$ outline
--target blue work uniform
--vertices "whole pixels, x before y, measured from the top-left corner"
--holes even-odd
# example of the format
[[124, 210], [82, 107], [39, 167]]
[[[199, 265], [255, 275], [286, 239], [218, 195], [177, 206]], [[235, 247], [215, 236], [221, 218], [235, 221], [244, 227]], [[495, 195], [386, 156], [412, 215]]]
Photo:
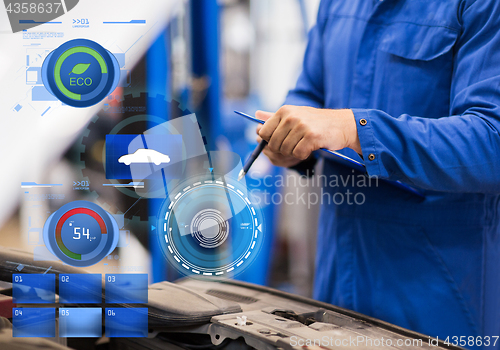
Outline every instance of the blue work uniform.
[[[323, 189], [319, 227], [314, 298], [347, 308], [429, 335], [455, 343], [454, 339], [473, 337], [474, 343], [459, 343], [472, 349], [481, 337], [500, 335], [500, 50], [500, 0], [333, 0], [321, 2], [317, 22], [310, 32], [302, 72], [295, 87], [288, 95], [286, 104], [311, 106], [319, 108], [349, 108], [353, 110], [367, 173], [381, 179], [398, 180], [419, 189], [424, 194], [423, 198], [384, 182], [372, 187], [349, 183], [345, 186], [326, 185]], [[353, 169], [326, 158], [322, 169], [325, 176], [348, 179]], [[365, 195], [364, 203], [360, 205], [328, 201], [328, 196], [347, 190]], [[492, 339], [487, 349], [500, 348], [500, 341]], [[361, 160], [353, 150], [344, 149], [343, 154]]]

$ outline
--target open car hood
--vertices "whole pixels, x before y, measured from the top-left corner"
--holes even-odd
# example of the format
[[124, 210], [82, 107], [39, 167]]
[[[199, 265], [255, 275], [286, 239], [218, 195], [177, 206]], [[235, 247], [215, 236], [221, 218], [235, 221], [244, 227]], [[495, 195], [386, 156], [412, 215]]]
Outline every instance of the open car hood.
[[[218, 281], [205, 281], [185, 278], [174, 283], [162, 282], [150, 285], [148, 292], [148, 304], [120, 305], [122, 307], [148, 307], [149, 338], [110, 338], [111, 349], [282, 349], [326, 349], [349, 348], [362, 349], [435, 349], [444, 348], [461, 349], [453, 346], [447, 346], [441, 341], [340, 307], [261, 286], [232, 280]], [[16, 267], [23, 263], [23, 273], [83, 273], [85, 271], [55, 262], [33, 261], [33, 256], [29, 253], [0, 247], [0, 280], [11, 282], [13, 273], [18, 273]], [[7, 344], [2, 342], [9, 332], [0, 332], [0, 344]], [[11, 338], [12, 343], [20, 338]], [[32, 344], [31, 349], [38, 348]]]

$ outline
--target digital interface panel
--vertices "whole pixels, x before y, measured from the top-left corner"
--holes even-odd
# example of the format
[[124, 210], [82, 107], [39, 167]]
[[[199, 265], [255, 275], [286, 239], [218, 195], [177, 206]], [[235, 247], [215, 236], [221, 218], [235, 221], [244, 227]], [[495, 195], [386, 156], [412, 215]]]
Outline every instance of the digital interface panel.
[[107, 274], [105, 277], [106, 303], [126, 303], [130, 304], [139, 303], [147, 303], [148, 299], [148, 274]]
[[148, 331], [148, 308], [105, 308], [105, 320], [106, 330], [105, 335], [108, 337], [130, 337], [134, 338], [141, 337], [147, 337]]
[[14, 308], [12, 320], [13, 326], [13, 337], [55, 337], [56, 331], [55, 323], [56, 319], [56, 313], [55, 308]]
[[59, 308], [59, 337], [100, 337], [102, 334], [102, 308]]
[[[56, 274], [13, 274], [13, 285], [14, 301], [19, 307], [13, 308], [13, 336], [18, 337], [56, 337], [56, 314], [58, 319], [58, 333], [60, 337], [76, 338], [85, 337], [101, 337], [104, 331], [107, 337], [147, 337], [148, 331], [148, 309], [143, 306], [148, 304], [148, 274], [107, 274], [103, 282], [102, 274], [58, 274], [58, 287], [59, 303], [56, 303]], [[120, 305], [127, 304], [128, 308], [118, 307], [105, 307], [109, 304]], [[52, 304], [45, 307], [33, 307], [29, 304]], [[97, 304], [93, 306], [86, 306], [86, 304]], [[106, 323], [101, 323], [104, 318]]]
[[43, 303], [55, 303], [55, 274], [15, 274], [13, 277], [13, 296], [14, 302], [19, 304], [26, 303], [38, 304]]
[[[21, 159], [30, 171], [22, 176], [6, 174], [5, 183], [18, 185], [6, 187], [6, 197], [14, 198], [16, 190], [22, 200], [22, 239], [33, 256], [33, 265], [44, 265], [33, 275], [27, 263], [18, 264], [12, 277], [12, 295], [15, 306], [12, 310], [13, 337], [148, 337], [148, 286], [152, 281], [150, 259], [144, 251], [144, 235], [153, 243], [146, 249], [155, 250], [166, 267], [180, 276], [218, 280], [238, 276], [254, 262], [263, 244], [265, 223], [261, 210], [243, 181], [235, 180], [242, 167], [240, 156], [229, 149], [215, 152], [209, 130], [204, 130], [198, 116], [169, 94], [158, 93], [138, 80], [132, 71], [179, 11], [174, 2], [154, 1], [154, 11], [132, 0], [113, 2], [68, 0], [27, 3], [5, 0], [5, 11], [0, 14], [1, 59], [7, 58], [6, 70], [0, 69], [3, 80], [13, 83], [0, 96], [0, 105], [11, 118], [5, 124], [6, 129], [24, 131], [5, 138], [16, 159]], [[64, 159], [73, 167], [71, 171], [53, 171], [64, 175], [52, 177], [39, 173], [37, 165], [54, 164], [62, 149], [69, 150]], [[55, 263], [65, 266], [74, 273], [53, 272]], [[5, 56], [6, 47], [15, 48]], [[86, 269], [92, 273], [76, 273]]]
[[102, 275], [98, 274], [59, 274], [59, 297], [61, 303], [88, 303], [97, 304], [102, 302]]

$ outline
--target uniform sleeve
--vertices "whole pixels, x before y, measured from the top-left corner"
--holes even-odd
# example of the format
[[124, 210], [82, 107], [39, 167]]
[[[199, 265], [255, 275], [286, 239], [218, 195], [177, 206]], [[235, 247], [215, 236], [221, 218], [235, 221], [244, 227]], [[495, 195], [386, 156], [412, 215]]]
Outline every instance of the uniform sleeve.
[[490, 1], [477, 1], [460, 11], [459, 15], [462, 25], [462, 31], [455, 50], [454, 68], [450, 101], [450, 116], [434, 119], [407, 115], [391, 116], [381, 110], [353, 109], [363, 154], [369, 175], [392, 180], [397, 180], [428, 190], [455, 192], [500, 193], [500, 30], [500, 1]]
[[[284, 104], [287, 105], [308, 106], [318, 108], [324, 108], [323, 71], [323, 51], [321, 42], [324, 20], [321, 16], [324, 12], [328, 2], [324, 0], [320, 3], [318, 14], [317, 22], [310, 31], [308, 37], [308, 43], [305, 52], [302, 71], [297, 81], [295, 88], [289, 91]], [[310, 177], [314, 174], [314, 169], [317, 162], [317, 158], [316, 154], [312, 154], [308, 159], [289, 169], [297, 171], [301, 176]]]
[[322, 33], [325, 20], [322, 15], [326, 12], [327, 1], [321, 1], [318, 13], [317, 24], [309, 31], [308, 43], [305, 52], [302, 71], [297, 81], [295, 88], [289, 91], [284, 104], [302, 106], [307, 106], [319, 108], [324, 108], [323, 68], [323, 60]]

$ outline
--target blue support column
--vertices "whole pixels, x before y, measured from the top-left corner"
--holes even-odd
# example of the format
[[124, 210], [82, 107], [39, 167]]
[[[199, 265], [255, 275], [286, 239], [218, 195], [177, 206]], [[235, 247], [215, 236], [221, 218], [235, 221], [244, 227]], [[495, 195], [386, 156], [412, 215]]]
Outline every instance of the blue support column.
[[215, 141], [216, 137], [220, 132], [220, 109], [221, 91], [219, 61], [220, 63], [220, 36], [219, 13], [219, 6], [216, 0], [191, 0], [190, 4], [192, 69], [194, 78], [199, 79], [204, 79], [207, 84], [207, 89], [205, 97], [198, 106], [194, 106], [194, 110], [201, 125], [203, 134], [207, 137], [209, 149], [215, 149]]
[[[157, 39], [147, 53], [146, 61], [147, 63], [147, 90], [150, 97], [155, 97], [157, 95], [164, 95], [168, 102], [171, 98], [171, 81], [169, 45], [168, 27]], [[157, 233], [156, 222], [150, 222], [149, 228], [150, 232], [149, 237], [149, 245], [152, 263], [152, 275], [153, 282], [160, 282], [168, 279], [167, 270], [167, 263], [165, 258], [157, 241]], [[155, 100], [150, 98], [147, 105], [148, 114], [162, 118], [166, 121], [169, 120], [170, 111], [165, 110], [163, 106], [155, 104]], [[150, 217], [156, 217], [162, 203], [162, 199], [149, 199], [148, 205], [149, 209]]]
[[[207, 137], [208, 145], [207, 150], [216, 150], [215, 143], [219, 135], [224, 134], [228, 137], [230, 142], [237, 142], [241, 135], [230, 135], [226, 133], [226, 129], [221, 117], [221, 104], [222, 94], [221, 89], [220, 54], [220, 8], [216, 0], [190, 0], [192, 66], [194, 79], [206, 79], [207, 87], [206, 95], [201, 103], [191, 110], [195, 112], [202, 127], [202, 134]], [[262, 210], [266, 218], [266, 226], [268, 230], [266, 234], [266, 240], [258, 257], [246, 271], [237, 278], [241, 280], [266, 285], [270, 261], [270, 254], [273, 238], [273, 226], [274, 206], [268, 206]]]

